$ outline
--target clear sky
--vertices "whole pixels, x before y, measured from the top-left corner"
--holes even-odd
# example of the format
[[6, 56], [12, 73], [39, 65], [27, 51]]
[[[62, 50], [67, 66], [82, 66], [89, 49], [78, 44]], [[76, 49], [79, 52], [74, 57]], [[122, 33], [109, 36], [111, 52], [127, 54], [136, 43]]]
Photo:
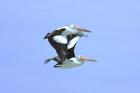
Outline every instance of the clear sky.
[[[140, 0], [0, 0], [0, 93], [140, 93]], [[47, 40], [43, 40], [44, 35], [58, 27], [72, 23], [78, 24], [93, 31], [88, 38], [81, 38], [78, 43], [75, 51], [77, 55], [82, 55], [96, 59], [99, 63], [86, 63], [79, 67], [71, 69], [66, 70], [56, 69], [52, 67], [56, 62], [51, 62], [46, 65], [43, 64], [45, 59], [56, 55], [55, 51], [50, 45]]]

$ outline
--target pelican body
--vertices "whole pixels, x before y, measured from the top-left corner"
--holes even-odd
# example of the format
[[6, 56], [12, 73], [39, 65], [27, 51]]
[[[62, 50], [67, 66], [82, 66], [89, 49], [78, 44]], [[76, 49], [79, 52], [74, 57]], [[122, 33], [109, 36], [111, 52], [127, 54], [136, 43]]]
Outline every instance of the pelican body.
[[73, 58], [69, 59], [66, 59], [63, 63], [60, 68], [62, 69], [66, 69], [76, 67], [81, 65], [85, 62], [83, 61], [78, 61], [77, 58]]

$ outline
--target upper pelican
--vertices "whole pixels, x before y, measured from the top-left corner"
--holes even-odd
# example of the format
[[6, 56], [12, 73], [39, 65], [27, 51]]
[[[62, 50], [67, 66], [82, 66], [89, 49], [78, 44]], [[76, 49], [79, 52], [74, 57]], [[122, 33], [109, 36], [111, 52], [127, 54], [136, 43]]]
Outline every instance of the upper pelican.
[[56, 43], [67, 44], [67, 36], [71, 34], [77, 34], [79, 36], [83, 36], [84, 34], [84, 32], [91, 32], [91, 31], [80, 27], [80, 26], [73, 24], [69, 25], [66, 25], [66, 26], [55, 29], [56, 30], [52, 32], [47, 34], [44, 38], [44, 39], [49, 38], [47, 37], [51, 35], [54, 41], [58, 42]]

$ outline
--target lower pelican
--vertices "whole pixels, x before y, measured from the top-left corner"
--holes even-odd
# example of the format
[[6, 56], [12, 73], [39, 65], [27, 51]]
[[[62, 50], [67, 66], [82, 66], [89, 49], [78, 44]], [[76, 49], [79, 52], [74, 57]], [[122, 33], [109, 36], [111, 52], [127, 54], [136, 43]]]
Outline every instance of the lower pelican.
[[[96, 60], [87, 58], [88, 57], [80, 56], [79, 57], [75, 57], [68, 59], [67, 59], [64, 61], [63, 62], [60, 67], [58, 67], [56, 68], [66, 69], [75, 67], [80, 66], [86, 62], [87, 61], [96, 62]], [[52, 60], [58, 62], [59, 62], [59, 58], [57, 57], [52, 57], [54, 58], [47, 59], [45, 62], [45, 64]]]

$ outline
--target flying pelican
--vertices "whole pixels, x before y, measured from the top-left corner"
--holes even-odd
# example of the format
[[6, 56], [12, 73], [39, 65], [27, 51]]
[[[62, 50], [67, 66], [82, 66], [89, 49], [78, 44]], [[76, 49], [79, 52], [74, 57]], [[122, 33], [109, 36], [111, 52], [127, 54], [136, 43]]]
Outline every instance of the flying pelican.
[[[75, 67], [80, 66], [86, 62], [87, 61], [96, 62], [96, 60], [88, 58], [83, 56], [78, 56], [80, 57], [73, 57], [69, 59], [67, 59], [64, 61], [63, 62], [61, 65], [61, 66], [58, 67], [54, 66], [54, 68], [57, 68], [66, 69]], [[55, 62], [59, 62], [59, 60], [58, 56], [56, 57], [54, 57], [46, 60], [45, 63], [45, 64], [52, 60], [57, 61]]]
[[[43, 38], [45, 39], [49, 38], [48, 39], [49, 42], [56, 51], [60, 60], [60, 63], [59, 61], [57, 65], [56, 63], [56, 66], [60, 66], [62, 63], [66, 58], [68, 54], [68, 51], [67, 50], [71, 48], [76, 44], [74, 43], [75, 41], [76, 40], [82, 36], [84, 36], [84, 32], [92, 32], [88, 30], [80, 27], [80, 26], [73, 24], [69, 25], [67, 25], [63, 27], [59, 28], [58, 28], [54, 31], [50, 33], [49, 33]], [[66, 45], [68, 44], [67, 36], [70, 35], [72, 34], [76, 34], [74, 35], [80, 36], [72, 40], [69, 44], [70, 45]]]
[[[96, 62], [96, 60], [90, 59], [86, 57], [82, 56], [76, 57], [74, 51], [76, 44], [78, 41], [80, 37], [76, 35], [72, 34], [73, 35], [68, 35], [67, 39], [68, 41], [68, 46], [66, 47], [70, 47], [69, 46], [71, 47], [68, 49], [68, 55], [66, 59], [62, 62], [61, 66], [57, 67], [58, 68], [64, 69], [76, 67], [82, 65], [84, 63], [86, 62], [84, 61], [89, 61]], [[59, 57], [57, 55], [56, 57], [50, 58], [45, 61], [45, 64], [51, 61], [52, 60], [53, 60], [59, 63], [60, 61]], [[73, 47], [72, 47], [70, 46], [72, 41], [73, 43], [74, 41]], [[56, 67], [55, 65], [54, 67]]]

